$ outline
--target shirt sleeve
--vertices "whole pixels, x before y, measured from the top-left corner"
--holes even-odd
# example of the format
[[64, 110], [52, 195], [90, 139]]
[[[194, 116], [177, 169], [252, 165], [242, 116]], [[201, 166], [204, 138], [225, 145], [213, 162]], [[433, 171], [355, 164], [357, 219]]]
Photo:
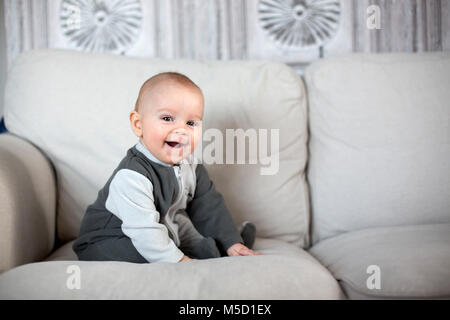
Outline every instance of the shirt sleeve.
[[194, 197], [187, 205], [186, 211], [197, 230], [205, 237], [213, 237], [221, 246], [224, 251], [234, 244], [243, 242], [241, 237], [233, 222], [231, 215], [226, 205], [223, 197], [215, 188], [214, 184], [209, 177], [205, 167], [201, 164], [198, 164], [196, 169], [197, 183]]
[[122, 232], [131, 239], [132, 243], [138, 252], [149, 262], [178, 262], [184, 255], [169, 236], [167, 228], [164, 224], [159, 223], [160, 219], [160, 215], [155, 206], [153, 194], [153, 186], [150, 180], [143, 175], [135, 171], [128, 169], [121, 169], [115, 175], [110, 184], [108, 197], [105, 205], [107, 209], [119, 218], [122, 222]]

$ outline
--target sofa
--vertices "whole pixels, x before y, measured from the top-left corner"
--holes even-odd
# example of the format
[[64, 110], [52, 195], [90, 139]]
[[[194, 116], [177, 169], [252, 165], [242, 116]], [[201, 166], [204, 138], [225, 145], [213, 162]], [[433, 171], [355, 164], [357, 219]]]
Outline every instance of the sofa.
[[[4, 114], [7, 131], [0, 138], [0, 299], [399, 299], [450, 299], [450, 52], [405, 54], [401, 53], [378, 54], [356, 53], [327, 58], [311, 63], [301, 75], [283, 63], [263, 60], [242, 61], [172, 60], [80, 52], [60, 49], [41, 49], [22, 52], [9, 71], [5, 91]], [[204, 163], [215, 186], [224, 197], [236, 225], [250, 219], [258, 228], [254, 248], [264, 255], [241, 257], [226, 257], [178, 263], [139, 264], [109, 261], [78, 261], [71, 246], [78, 233], [82, 216], [127, 150], [137, 142], [127, 118], [134, 106], [140, 86], [150, 76], [162, 71], [177, 71], [187, 75], [202, 88], [205, 98], [203, 130], [217, 129], [225, 134], [226, 129], [266, 129], [268, 133], [278, 132], [277, 141], [266, 140], [270, 156], [278, 160], [275, 174], [261, 174], [261, 169], [267, 167], [267, 158], [253, 159], [251, 153], [245, 155], [245, 163]]]

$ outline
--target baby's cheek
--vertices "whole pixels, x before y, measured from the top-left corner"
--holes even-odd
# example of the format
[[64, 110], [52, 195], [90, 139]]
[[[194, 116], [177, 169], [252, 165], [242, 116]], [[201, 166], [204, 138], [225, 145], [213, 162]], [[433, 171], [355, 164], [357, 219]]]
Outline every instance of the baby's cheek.
[[200, 141], [201, 137], [200, 135], [196, 135], [191, 138], [192, 143], [191, 144], [191, 152], [194, 152], [195, 148], [196, 148]]
[[151, 133], [151, 137], [155, 142], [161, 145], [163, 145], [166, 139], [168, 134], [163, 130], [161, 129], [157, 129], [155, 128]]

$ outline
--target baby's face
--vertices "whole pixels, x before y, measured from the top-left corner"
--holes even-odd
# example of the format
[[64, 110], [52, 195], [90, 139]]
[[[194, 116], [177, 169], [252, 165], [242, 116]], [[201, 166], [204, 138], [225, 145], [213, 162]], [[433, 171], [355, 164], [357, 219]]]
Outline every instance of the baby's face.
[[140, 128], [133, 128], [132, 114], [131, 117], [133, 130], [137, 136], [141, 137], [141, 142], [149, 149], [152, 154], [162, 161], [169, 164], [173, 164], [177, 163], [192, 153], [198, 144], [201, 138], [201, 133], [204, 101], [201, 92], [197, 89], [188, 87], [175, 83], [161, 84], [148, 93], [144, 93], [142, 102], [139, 112], [139, 124], [135, 123]]

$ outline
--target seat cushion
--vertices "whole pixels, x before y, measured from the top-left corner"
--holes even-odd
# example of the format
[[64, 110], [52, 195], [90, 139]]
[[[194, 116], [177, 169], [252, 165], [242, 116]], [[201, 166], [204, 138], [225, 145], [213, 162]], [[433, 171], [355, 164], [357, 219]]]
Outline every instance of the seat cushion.
[[358, 54], [325, 59], [311, 65], [305, 72], [309, 103], [309, 119], [310, 135], [307, 179], [310, 184], [313, 243], [345, 232], [374, 227], [436, 223], [450, 223], [450, 80], [450, 52], [438, 53], [404, 54]]
[[[307, 252], [292, 245], [279, 240], [257, 239], [254, 248], [265, 255], [246, 257], [227, 257], [174, 264], [168, 263], [138, 264], [119, 262], [51, 261], [24, 265], [0, 275], [0, 299], [338, 299], [344, 297], [338, 283], [320, 263]], [[74, 265], [79, 267], [80, 275], [80, 289], [68, 289], [66, 284], [73, 271]], [[71, 247], [67, 244], [64, 251]]]
[[420, 225], [380, 228], [373, 228], [346, 233], [320, 242], [312, 247], [309, 251], [331, 271], [335, 278], [339, 281], [348, 297], [356, 299], [403, 299], [450, 298], [450, 224], [435, 224], [431, 225]]
[[[58, 208], [57, 227], [58, 237], [64, 244], [78, 236], [81, 219], [88, 205], [94, 202], [98, 193], [126, 153], [137, 141], [130, 127], [129, 114], [134, 108], [140, 87], [145, 80], [160, 72], [173, 71], [184, 73], [200, 86], [205, 96], [203, 130], [216, 129], [222, 136], [224, 150], [233, 150], [231, 143], [226, 143], [226, 129], [260, 130], [266, 128], [267, 138], [262, 134], [251, 145], [257, 147], [257, 160], [249, 150], [244, 157], [245, 164], [218, 164], [204, 163], [218, 191], [222, 193], [236, 224], [249, 219], [256, 224], [258, 236], [266, 238], [277, 238], [307, 248], [309, 239], [309, 213], [308, 192], [304, 172], [307, 155], [306, 97], [302, 80], [294, 70], [281, 63], [262, 61], [198, 61], [147, 59], [104, 54], [83, 53], [69, 50], [48, 49], [23, 52], [16, 60], [9, 73], [5, 89], [5, 121], [9, 131], [32, 142], [48, 156], [56, 170], [58, 186]], [[211, 152], [212, 142], [205, 139], [202, 150]], [[263, 175], [261, 169], [274, 170], [270, 175]], [[278, 146], [271, 144], [272, 134]], [[267, 157], [261, 146], [267, 147]], [[207, 137], [215, 141], [216, 135]], [[279, 142], [276, 134], [279, 129]]]
[[75, 253], [72, 249], [72, 245], [75, 240], [73, 240], [61, 246], [51, 253], [49, 256], [44, 259], [44, 261], [77, 261], [78, 259]]

